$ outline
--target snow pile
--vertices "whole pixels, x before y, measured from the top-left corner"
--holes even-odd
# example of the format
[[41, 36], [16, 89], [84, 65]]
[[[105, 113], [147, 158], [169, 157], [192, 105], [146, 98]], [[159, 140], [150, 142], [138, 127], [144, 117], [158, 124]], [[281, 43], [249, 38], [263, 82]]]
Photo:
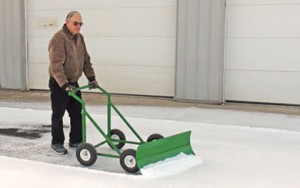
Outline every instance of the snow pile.
[[180, 154], [174, 157], [168, 158], [162, 161], [152, 164], [150, 164], [146, 166], [140, 170], [142, 174], [145, 178], [153, 179], [175, 175], [181, 173], [183, 173], [188, 170], [201, 164], [202, 164], [202, 160], [201, 158], [194, 155], [187, 155], [183, 153], [180, 153]]

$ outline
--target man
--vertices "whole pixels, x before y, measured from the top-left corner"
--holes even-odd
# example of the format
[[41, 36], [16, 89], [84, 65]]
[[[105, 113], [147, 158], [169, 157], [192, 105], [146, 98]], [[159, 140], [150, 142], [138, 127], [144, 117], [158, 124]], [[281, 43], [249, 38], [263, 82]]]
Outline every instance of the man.
[[67, 150], [64, 146], [64, 142], [65, 138], [63, 130], [63, 117], [66, 110], [67, 110], [70, 118], [70, 123], [71, 125], [69, 137], [69, 148], [77, 148], [82, 141], [81, 115], [82, 105], [72, 97], [68, 95], [68, 91], [76, 93], [77, 96], [81, 98], [81, 92], [75, 90], [79, 86], [77, 81], [81, 76], [83, 71], [88, 80], [92, 88], [96, 88], [98, 84], [95, 78], [95, 74], [85, 45], [84, 38], [80, 32], [80, 30], [83, 24], [80, 13], [76, 11], [71, 11], [66, 18], [66, 22], [61, 29], [54, 35], [50, 41], [48, 50], [49, 50], [50, 65], [49, 66], [49, 76], [50, 74], [49, 86], [51, 93], [51, 100], [52, 114], [51, 121], [52, 125], [51, 129], [52, 135], [51, 147], [57, 154], [66, 154]]

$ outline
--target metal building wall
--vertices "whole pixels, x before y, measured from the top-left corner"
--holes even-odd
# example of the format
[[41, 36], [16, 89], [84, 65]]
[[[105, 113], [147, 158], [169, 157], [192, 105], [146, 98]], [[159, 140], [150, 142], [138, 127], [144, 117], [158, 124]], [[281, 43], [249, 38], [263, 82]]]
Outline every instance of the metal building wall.
[[225, 0], [178, 0], [177, 39], [176, 76], [175, 100], [198, 101], [212, 103], [223, 103], [223, 82], [224, 42], [225, 8]]
[[0, 57], [0, 88], [16, 89], [27, 90], [26, 67], [26, 56], [25, 33], [25, 4], [24, 0], [0, 0]]

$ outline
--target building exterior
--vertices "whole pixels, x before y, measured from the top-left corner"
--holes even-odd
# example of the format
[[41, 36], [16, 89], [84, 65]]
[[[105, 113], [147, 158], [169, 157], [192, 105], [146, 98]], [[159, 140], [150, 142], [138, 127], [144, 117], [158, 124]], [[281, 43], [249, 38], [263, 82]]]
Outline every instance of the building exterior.
[[[62, 27], [67, 13], [72, 10], [77, 10], [82, 13], [84, 25], [82, 31], [100, 84], [110, 92], [114, 93], [171, 97], [177, 100], [211, 103], [220, 103], [231, 101], [289, 104], [300, 104], [300, 87], [298, 83], [300, 76], [300, 55], [298, 51], [300, 44], [300, 0], [157, 0], [116, 0], [112, 1], [100, 0], [81, 1], [59, 0], [48, 1], [36, 0], [0, 0], [0, 63], [0, 88], [25, 90], [36, 89], [47, 89], [48, 77], [48, 43], [52, 35]], [[79, 83], [86, 85], [87, 81], [83, 76]]]

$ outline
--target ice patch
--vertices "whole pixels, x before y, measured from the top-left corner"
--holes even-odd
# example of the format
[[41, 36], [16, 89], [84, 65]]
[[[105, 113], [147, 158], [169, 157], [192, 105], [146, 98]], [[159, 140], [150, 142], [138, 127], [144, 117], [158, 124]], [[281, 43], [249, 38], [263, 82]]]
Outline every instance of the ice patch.
[[187, 155], [183, 153], [181, 153], [177, 155], [177, 156], [165, 159], [165, 160], [157, 162], [157, 163], [147, 165], [141, 169], [140, 170], [144, 178], [153, 179], [159, 178], [166, 177], [178, 174], [188, 170], [189, 169], [199, 165], [202, 164], [202, 160], [200, 157], [193, 155]]

